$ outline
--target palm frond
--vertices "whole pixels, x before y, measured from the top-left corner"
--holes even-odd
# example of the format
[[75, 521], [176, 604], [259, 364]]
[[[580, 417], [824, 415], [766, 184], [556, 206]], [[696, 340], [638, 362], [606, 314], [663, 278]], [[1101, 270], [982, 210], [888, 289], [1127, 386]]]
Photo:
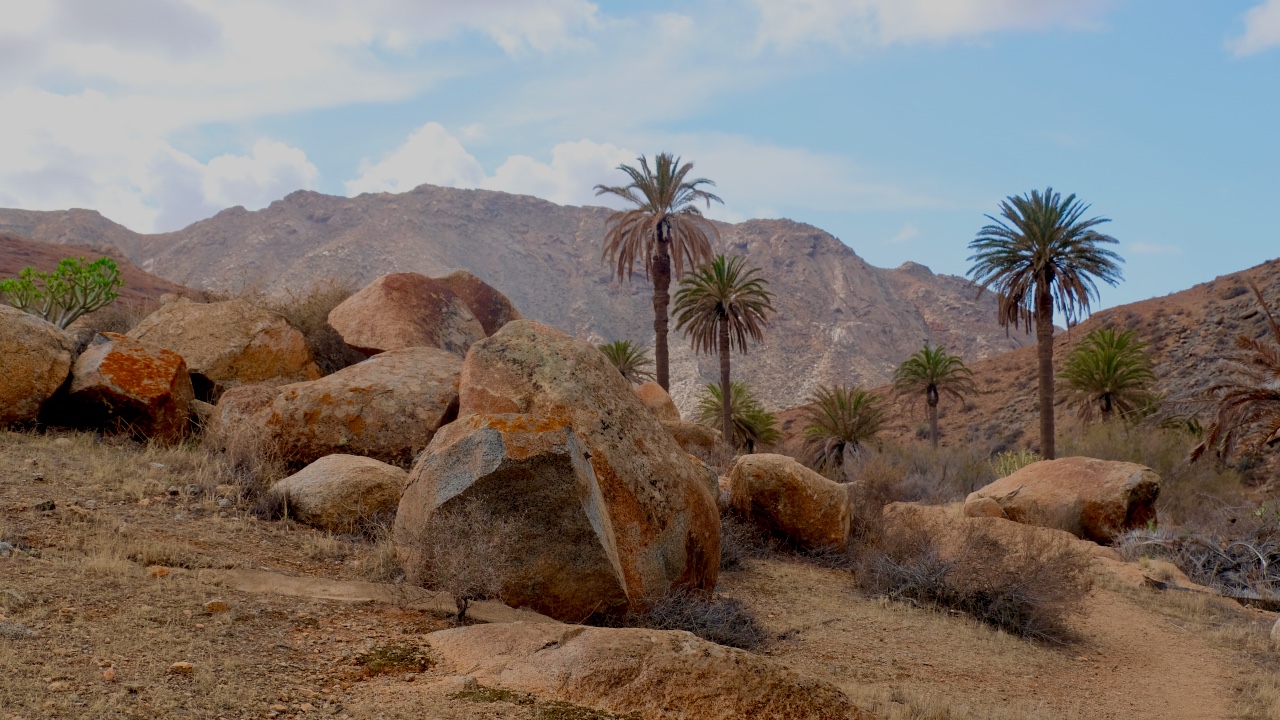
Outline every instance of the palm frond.
[[[735, 447], [744, 448], [751, 450], [776, 443], [781, 434], [777, 427], [777, 416], [764, 409], [746, 383], [735, 381], [730, 383], [730, 399]], [[712, 383], [704, 387], [694, 411], [694, 420], [700, 424], [719, 429], [721, 424], [722, 404], [722, 392], [719, 384]]]
[[873, 441], [886, 421], [880, 398], [858, 387], [840, 385], [832, 386], [821, 385], [811, 396], [805, 410], [808, 421], [804, 432], [806, 461], [819, 471], [843, 467], [844, 455], [856, 453], [862, 444]]
[[638, 384], [654, 380], [654, 374], [651, 369], [654, 363], [645, 350], [638, 345], [628, 340], [620, 340], [598, 346], [601, 351], [619, 371], [625, 379], [634, 384]]
[[718, 354], [719, 331], [722, 325], [727, 326], [731, 345], [744, 354], [747, 350], [748, 340], [761, 342], [768, 315], [774, 311], [771, 301], [773, 296], [766, 288], [768, 281], [760, 277], [758, 268], [744, 269], [745, 259], [739, 256], [726, 259], [725, 255], [717, 255], [710, 264], [701, 267], [684, 279], [674, 299], [676, 328], [688, 334], [695, 352]]
[[1106, 419], [1113, 411], [1122, 417], [1132, 417], [1150, 411], [1157, 397], [1150, 389], [1156, 378], [1146, 351], [1147, 343], [1139, 339], [1135, 331], [1103, 327], [1090, 332], [1068, 356], [1063, 371], [1057, 376], [1063, 387], [1065, 401], [1076, 410], [1077, 416], [1084, 425], [1092, 422], [1096, 410]]

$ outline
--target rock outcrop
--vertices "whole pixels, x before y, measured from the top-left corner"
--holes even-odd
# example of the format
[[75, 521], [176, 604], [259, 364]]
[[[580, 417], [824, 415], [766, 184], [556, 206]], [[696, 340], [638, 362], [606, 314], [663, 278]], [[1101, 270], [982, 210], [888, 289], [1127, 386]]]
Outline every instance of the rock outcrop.
[[0, 302], [0, 426], [17, 423], [29, 423], [35, 421], [44, 405], [66, 381], [72, 364], [74, 345], [72, 338], [55, 326], [38, 317]]
[[519, 622], [481, 625], [435, 632], [428, 636], [428, 645], [447, 671], [472, 677], [481, 685], [530, 694], [542, 698], [653, 720], [864, 720], [874, 717], [854, 707], [840, 689], [819, 680], [807, 678], [765, 657], [704, 641], [687, 632], [640, 629], [615, 629]]
[[394, 513], [408, 479], [407, 473], [400, 468], [366, 457], [336, 454], [320, 458], [298, 472], [275, 483], [269, 491], [285, 500], [289, 515], [302, 522], [328, 532], [341, 533], [358, 532], [388, 518]]
[[659, 420], [665, 423], [678, 423], [682, 421], [681, 414], [668, 393], [656, 382], [648, 382], [636, 387], [634, 391], [644, 405], [650, 409]]
[[261, 420], [256, 420], [255, 416], [265, 411], [280, 393], [279, 388], [264, 384], [252, 384], [233, 387], [227, 390], [222, 394], [208, 419], [205, 429], [205, 437], [217, 446], [226, 448], [241, 439], [251, 436], [259, 442], [265, 442], [266, 438], [262, 437], [262, 429], [265, 423]]
[[662, 422], [662, 425], [682, 449], [688, 452], [703, 451], [710, 452], [723, 447], [721, 431], [696, 423], [677, 421], [675, 422]]
[[197, 303], [184, 298], [175, 298], [141, 321], [128, 335], [144, 344], [177, 352], [185, 360], [198, 398], [206, 400], [215, 399], [228, 387], [252, 383], [278, 384], [319, 378], [320, 373], [303, 335], [278, 314], [239, 300], [211, 303]]
[[[414, 468], [396, 518], [397, 541], [414, 537], [437, 509], [460, 495], [477, 499], [495, 516], [506, 516], [523, 502], [568, 505], [557, 510], [534, 547], [550, 558], [564, 556], [568, 547], [595, 546], [583, 576], [601, 583], [566, 595], [564, 608], [538, 606], [541, 613], [580, 621], [588, 605], [606, 613], [659, 596], [675, 587], [710, 590], [715, 584], [719, 562], [719, 515], [703, 473], [637, 399], [628, 384], [592, 345], [536, 323], [516, 321], [471, 348], [461, 372], [459, 419], [431, 443]], [[549, 487], [528, 478], [561, 474]]]
[[443, 282], [415, 273], [392, 273], [380, 277], [345, 300], [328, 314], [329, 323], [349, 346], [368, 355], [414, 347], [433, 347], [463, 356], [472, 344], [486, 336], [484, 328], [461, 297]]
[[1084, 457], [1069, 457], [1033, 463], [970, 494], [965, 503], [965, 514], [972, 516], [996, 515], [990, 500], [998, 505], [1003, 517], [1022, 523], [1061, 529], [1097, 543], [1110, 543], [1126, 531], [1147, 526], [1156, 520], [1155, 504], [1160, 488], [1160, 477], [1151, 468], [1131, 463], [1107, 461]]
[[752, 454], [739, 457], [727, 472], [730, 508], [735, 512], [795, 546], [808, 550], [845, 550], [850, 529], [850, 506], [848, 488], [820, 475], [787, 456], [768, 454]]
[[491, 336], [508, 323], [522, 318], [515, 306], [506, 296], [468, 271], [459, 270], [435, 280], [451, 290], [465, 303], [482, 327], [486, 336]]
[[114, 333], [103, 333], [74, 362], [69, 390], [70, 401], [87, 419], [130, 432], [139, 437], [170, 443], [177, 443], [187, 436], [194, 392], [185, 361], [174, 351], [150, 347], [132, 338]]
[[264, 413], [253, 415], [265, 436], [270, 437], [283, 459], [291, 465], [305, 464], [334, 453], [356, 454], [407, 467], [419, 451], [426, 447], [439, 427], [456, 417], [461, 359], [448, 352], [427, 346], [385, 352], [318, 380], [283, 386]]

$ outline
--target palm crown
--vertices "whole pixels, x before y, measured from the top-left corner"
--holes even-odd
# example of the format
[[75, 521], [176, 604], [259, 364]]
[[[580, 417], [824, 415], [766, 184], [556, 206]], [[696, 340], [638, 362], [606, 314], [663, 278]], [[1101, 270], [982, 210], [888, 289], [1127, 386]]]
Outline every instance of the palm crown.
[[966, 394], [976, 390], [971, 371], [958, 355], [949, 354], [943, 347], [927, 345], [899, 365], [894, 374], [894, 389], [898, 395], [924, 394], [930, 426], [930, 438], [933, 445], [937, 446], [939, 436], [938, 423], [938, 403], [943, 395], [959, 400]]
[[[730, 352], [735, 347], [745, 354], [749, 341], [761, 341], [768, 314], [773, 312], [771, 293], [765, 289], [767, 281], [760, 277], [758, 268], [744, 269], [744, 259], [740, 257], [727, 258], [719, 254], [711, 263], [698, 269], [683, 280], [675, 298], [676, 328], [688, 334], [695, 352], [719, 355], [721, 368], [721, 387], [726, 390], [730, 384]], [[722, 392], [722, 431], [726, 439], [731, 438], [733, 425], [730, 393]]]
[[1083, 218], [1089, 207], [1070, 195], [1065, 198], [1048, 187], [1044, 192], [1032, 191], [1027, 195], [1007, 198], [1001, 205], [1001, 219], [987, 216], [993, 223], [984, 226], [969, 246], [975, 253], [968, 259], [974, 263], [968, 274], [979, 286], [979, 297], [987, 288], [996, 292], [998, 301], [998, 320], [1004, 328], [1021, 325], [1030, 330], [1034, 323], [1038, 347], [1041, 454], [1048, 459], [1054, 458], [1053, 377], [1053, 317], [1055, 306], [1071, 323], [1080, 314], [1087, 314], [1092, 301], [1098, 298], [1096, 279], [1114, 285], [1122, 278], [1118, 265], [1123, 259], [1103, 245], [1118, 243], [1116, 239], [1096, 231], [1096, 227], [1109, 221], [1104, 218]]
[[1091, 423], [1096, 408], [1103, 422], [1108, 421], [1114, 412], [1126, 417], [1150, 406], [1156, 397], [1147, 389], [1156, 379], [1146, 352], [1147, 343], [1140, 340], [1133, 330], [1117, 331], [1109, 326], [1091, 331], [1068, 356], [1064, 369], [1058, 376], [1065, 386], [1065, 397], [1068, 403], [1076, 408], [1077, 417], [1084, 423]]
[[879, 398], [861, 388], [841, 385], [830, 387], [824, 385], [819, 387], [811, 397], [805, 411], [808, 421], [804, 432], [806, 460], [819, 471], [842, 469], [845, 456], [855, 454], [863, 443], [874, 439], [883, 426], [885, 417]]
[[628, 340], [620, 340], [600, 345], [600, 350], [629, 382], [636, 384], [654, 380], [654, 375], [650, 369], [653, 365], [653, 361], [640, 346]]
[[[762, 407], [748, 385], [734, 380], [730, 385], [730, 400], [732, 419], [732, 433], [728, 439], [734, 446], [753, 451], [758, 447], [772, 444], [780, 438], [776, 416]], [[696, 407], [695, 418], [700, 424], [714, 426], [720, 423], [722, 418], [723, 396], [721, 386], [712, 383], [706, 385]]]

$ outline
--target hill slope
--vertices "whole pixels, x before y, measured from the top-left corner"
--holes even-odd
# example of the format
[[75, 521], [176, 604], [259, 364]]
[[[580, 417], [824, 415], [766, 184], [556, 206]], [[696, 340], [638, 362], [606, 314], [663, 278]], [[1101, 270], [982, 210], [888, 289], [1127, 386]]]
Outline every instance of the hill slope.
[[189, 289], [158, 277], [139, 268], [126, 259], [118, 248], [111, 245], [66, 245], [58, 246], [32, 241], [22, 237], [0, 233], [0, 277], [15, 277], [23, 268], [30, 266], [39, 271], [52, 271], [65, 257], [82, 257], [89, 261], [105, 256], [111, 257], [118, 265], [124, 282], [119, 291], [119, 301], [136, 304], [157, 300], [164, 294], [190, 294]]
[[[175, 233], [138, 235], [85, 210], [54, 213], [0, 210], [0, 226], [45, 242], [111, 242], [143, 267], [167, 279], [199, 289], [233, 290], [239, 287], [298, 288], [324, 277], [344, 278], [360, 286], [386, 272], [415, 271], [434, 276], [465, 268], [506, 293], [526, 316], [599, 341], [628, 338], [652, 342], [650, 286], [641, 278], [619, 284], [598, 260], [608, 209], [561, 206], [528, 196], [424, 186], [403, 194], [366, 194], [352, 199], [298, 191], [258, 212], [234, 207]], [[770, 281], [779, 309], [764, 346], [735, 361], [735, 375], [751, 383], [771, 407], [793, 406], [820, 382], [856, 382], [875, 386], [887, 381], [894, 365], [930, 339], [974, 360], [1021, 346], [1026, 336], [1008, 337], [994, 322], [994, 302], [989, 296], [975, 302], [971, 287], [962, 278], [935, 275], [919, 264], [886, 270], [870, 266], [836, 238], [814, 227], [785, 220], [754, 220], [739, 224], [721, 224], [720, 252], [747, 255]], [[673, 395], [686, 408], [699, 385], [718, 375], [715, 361], [694, 358], [681, 337], [673, 336]]]

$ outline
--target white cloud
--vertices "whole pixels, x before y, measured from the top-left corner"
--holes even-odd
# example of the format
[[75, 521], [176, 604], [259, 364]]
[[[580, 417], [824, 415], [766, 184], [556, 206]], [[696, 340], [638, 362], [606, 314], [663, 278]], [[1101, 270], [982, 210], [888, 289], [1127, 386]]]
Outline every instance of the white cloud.
[[478, 187], [485, 177], [483, 168], [452, 134], [437, 122], [429, 122], [413, 132], [405, 143], [375, 163], [366, 161], [361, 165], [359, 177], [344, 184], [349, 195], [377, 192], [404, 192], [424, 183], [452, 187], [471, 188]]
[[761, 14], [757, 40], [761, 46], [773, 46], [786, 50], [817, 42], [845, 49], [860, 46], [883, 46], [976, 37], [999, 31], [1018, 30], [1036, 30], [1059, 26], [1084, 27], [1093, 25], [1111, 4], [1111, 0], [754, 0]]
[[1266, 0], [1247, 11], [1244, 16], [1245, 28], [1243, 34], [1228, 41], [1227, 46], [1238, 56], [1245, 56], [1255, 54], [1280, 45], [1280, 0]]
[[304, 152], [280, 142], [258, 140], [248, 156], [223, 155], [210, 159], [204, 172], [202, 188], [205, 201], [224, 207], [242, 205], [250, 209], [260, 208], [294, 190], [314, 187], [319, 179], [319, 170], [308, 161]]
[[899, 244], [908, 242], [920, 236], [920, 231], [917, 225], [911, 222], [907, 222], [903, 226], [889, 241], [892, 244]]
[[616, 168], [621, 164], [635, 164], [637, 153], [606, 143], [596, 143], [589, 140], [559, 143], [552, 149], [550, 163], [544, 163], [523, 155], [510, 156], [481, 186], [487, 189], [538, 196], [560, 204], [595, 205], [606, 204], [605, 199], [595, 196], [594, 186], [624, 184], [622, 175]]

